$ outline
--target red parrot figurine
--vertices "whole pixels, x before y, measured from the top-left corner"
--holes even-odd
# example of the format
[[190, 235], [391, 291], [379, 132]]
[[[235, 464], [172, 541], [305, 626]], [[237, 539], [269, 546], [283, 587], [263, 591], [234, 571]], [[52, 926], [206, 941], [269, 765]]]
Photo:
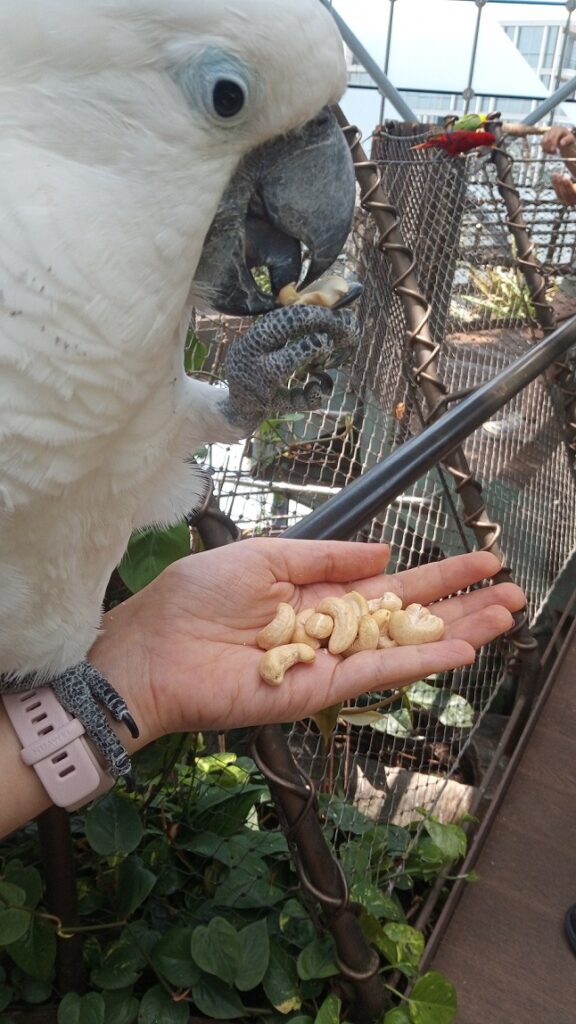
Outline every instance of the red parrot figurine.
[[433, 148], [438, 148], [443, 150], [453, 157], [461, 153], [467, 152], [476, 148], [493, 146], [497, 140], [496, 135], [489, 131], [481, 130], [475, 131], [462, 130], [440, 133], [432, 136], [423, 142], [411, 147], [415, 150]]

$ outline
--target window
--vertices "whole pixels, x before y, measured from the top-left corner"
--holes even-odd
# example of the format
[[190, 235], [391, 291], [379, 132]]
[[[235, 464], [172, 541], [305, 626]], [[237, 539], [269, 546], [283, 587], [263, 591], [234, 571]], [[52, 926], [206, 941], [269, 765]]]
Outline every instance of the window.
[[531, 66], [537, 68], [540, 62], [540, 54], [542, 47], [544, 32], [544, 26], [521, 26], [519, 30], [517, 45], [520, 52]]
[[548, 68], [553, 67], [554, 55], [557, 42], [559, 29], [558, 26], [550, 26], [548, 29], [543, 60], [543, 65]]

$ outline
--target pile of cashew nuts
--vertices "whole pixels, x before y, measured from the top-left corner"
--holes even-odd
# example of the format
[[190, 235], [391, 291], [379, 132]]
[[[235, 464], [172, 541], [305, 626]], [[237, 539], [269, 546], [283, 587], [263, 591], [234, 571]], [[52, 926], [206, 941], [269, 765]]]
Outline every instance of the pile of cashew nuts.
[[359, 652], [437, 641], [444, 635], [444, 621], [420, 604], [410, 604], [403, 610], [401, 598], [388, 591], [379, 598], [367, 600], [358, 591], [352, 591], [340, 597], [326, 597], [315, 608], [309, 607], [296, 614], [291, 605], [283, 602], [278, 604], [275, 618], [256, 635], [256, 643], [265, 653], [261, 660], [259, 669], [261, 678], [270, 685], [277, 686], [283, 682], [285, 672], [296, 663], [314, 662], [318, 648], [327, 647], [329, 653], [346, 658]]

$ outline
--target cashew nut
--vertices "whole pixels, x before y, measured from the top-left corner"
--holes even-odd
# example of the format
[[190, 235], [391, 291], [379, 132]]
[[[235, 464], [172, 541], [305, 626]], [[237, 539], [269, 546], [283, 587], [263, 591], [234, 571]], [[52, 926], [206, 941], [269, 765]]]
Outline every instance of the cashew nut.
[[372, 618], [378, 625], [380, 635], [383, 636], [388, 635], [389, 624], [391, 615], [390, 611], [381, 607], [372, 613]]
[[358, 617], [353, 607], [342, 598], [328, 597], [322, 600], [317, 607], [317, 611], [333, 617], [334, 625], [328, 644], [328, 651], [333, 654], [340, 654], [348, 648], [355, 641], [358, 624]]
[[370, 611], [368, 603], [362, 594], [356, 591], [351, 591], [343, 595], [343, 600], [344, 600], [352, 604], [357, 610], [358, 616], [368, 615]]
[[398, 643], [387, 635], [380, 635], [377, 646], [377, 649], [390, 649], [398, 646]]
[[436, 641], [442, 637], [444, 632], [444, 623], [442, 619], [434, 615], [426, 608], [419, 604], [410, 604], [406, 609], [392, 612], [388, 631], [390, 637], [400, 645], [410, 645]]
[[290, 642], [293, 643], [304, 643], [314, 649], [320, 648], [320, 641], [314, 637], [310, 636], [305, 629], [305, 624], [311, 615], [315, 614], [314, 608], [308, 607], [297, 614], [295, 627]]
[[317, 654], [309, 644], [296, 643], [294, 644], [286, 644], [267, 651], [261, 659], [259, 668], [260, 676], [268, 685], [279, 686], [283, 681], [285, 672], [297, 662], [313, 662]]
[[275, 647], [288, 643], [291, 639], [294, 630], [296, 619], [296, 615], [294, 610], [291, 605], [283, 602], [278, 604], [275, 618], [256, 635], [256, 642], [259, 647], [264, 650], [269, 650]]
[[307, 634], [311, 637], [321, 640], [330, 637], [334, 627], [334, 620], [330, 615], [315, 611], [307, 620], [304, 627]]
[[279, 301], [282, 305], [307, 304], [331, 307], [348, 293], [349, 289], [348, 281], [337, 275], [325, 277], [319, 282], [299, 292], [294, 282], [283, 287], [278, 294]]
[[362, 615], [358, 623], [358, 630], [356, 638], [349, 648], [342, 653], [344, 657], [367, 650], [376, 650], [379, 642], [380, 634], [378, 625], [372, 615]]
[[391, 611], [402, 610], [402, 601], [400, 597], [392, 592], [385, 592], [382, 597], [369, 600], [368, 603], [369, 609], [372, 613], [377, 610], [384, 609]]

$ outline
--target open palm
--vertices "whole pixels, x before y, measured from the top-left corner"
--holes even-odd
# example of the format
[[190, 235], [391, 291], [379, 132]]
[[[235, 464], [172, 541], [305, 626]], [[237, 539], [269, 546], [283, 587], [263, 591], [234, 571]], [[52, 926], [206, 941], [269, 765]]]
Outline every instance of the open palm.
[[[519, 587], [505, 583], [442, 600], [498, 572], [498, 560], [490, 554], [478, 552], [383, 577], [390, 554], [386, 545], [264, 539], [251, 540], [174, 562], [156, 581], [104, 620], [108, 630], [129, 630], [133, 638], [133, 656], [141, 678], [149, 689], [149, 713], [157, 719], [152, 729], [158, 735], [174, 731], [220, 729], [295, 720], [368, 690], [396, 688], [430, 674], [473, 662], [475, 649], [512, 627], [511, 611], [520, 609], [525, 601]], [[255, 633], [273, 618], [279, 601], [291, 603], [296, 610], [316, 604], [326, 595], [338, 595], [355, 588], [369, 598], [391, 589], [399, 594], [405, 604], [417, 601], [428, 606], [442, 601], [433, 611], [445, 620], [445, 639], [431, 644], [362, 653], [344, 661], [320, 649], [313, 665], [296, 665], [279, 688], [268, 687], [258, 676], [261, 653], [255, 646]]]

